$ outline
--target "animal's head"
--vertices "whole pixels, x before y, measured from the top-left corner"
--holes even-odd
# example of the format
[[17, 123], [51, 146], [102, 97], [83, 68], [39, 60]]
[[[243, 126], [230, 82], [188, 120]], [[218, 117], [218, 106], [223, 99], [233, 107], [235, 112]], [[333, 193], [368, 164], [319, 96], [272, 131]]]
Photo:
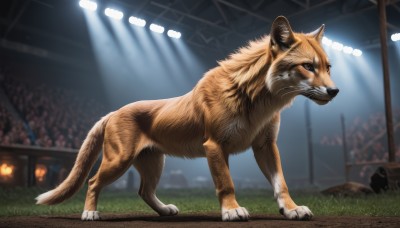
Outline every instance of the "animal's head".
[[337, 94], [339, 90], [335, 85], [330, 76], [330, 64], [327, 56], [322, 47], [321, 43], [324, 31], [324, 25], [313, 32], [307, 34], [299, 33], [294, 33], [291, 28], [288, 21], [285, 17], [280, 16], [273, 22], [270, 34], [269, 48], [272, 58], [271, 65], [268, 71], [266, 79], [266, 85], [270, 92], [275, 95], [284, 98], [292, 98], [297, 95], [301, 94], [321, 105], [325, 104], [332, 100]]

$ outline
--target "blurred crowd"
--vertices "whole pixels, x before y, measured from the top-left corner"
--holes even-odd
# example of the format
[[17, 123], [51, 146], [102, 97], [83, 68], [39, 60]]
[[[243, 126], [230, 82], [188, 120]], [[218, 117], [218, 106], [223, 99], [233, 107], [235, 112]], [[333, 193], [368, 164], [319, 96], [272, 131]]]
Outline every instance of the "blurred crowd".
[[19, 115], [21, 119], [12, 118], [6, 109], [0, 106], [0, 132], [1, 144], [6, 145], [14, 144], [33, 145], [44, 147], [71, 148], [79, 148], [85, 137], [88, 131], [99, 118], [106, 113], [105, 108], [100, 103], [88, 98], [80, 96], [76, 92], [61, 88], [57, 88], [43, 84], [37, 84], [20, 81], [10, 76], [3, 73], [1, 83], [3, 89]]
[[31, 145], [31, 141], [23, 125], [23, 122], [13, 117], [9, 111], [5, 108], [3, 104], [0, 104], [0, 141], [2, 145], [20, 144], [25, 145]]
[[[349, 162], [355, 163], [366, 162], [384, 162], [388, 160], [386, 126], [385, 117], [384, 113], [374, 113], [369, 116], [367, 120], [364, 120], [360, 117], [355, 118], [351, 124], [347, 128], [346, 135], [347, 149], [349, 152]], [[400, 159], [400, 109], [395, 109], [393, 113], [393, 118], [395, 134], [396, 153], [396, 157]], [[320, 142], [322, 145], [333, 146], [337, 145], [342, 146], [343, 142], [341, 135], [335, 135], [333, 136], [323, 136]]]

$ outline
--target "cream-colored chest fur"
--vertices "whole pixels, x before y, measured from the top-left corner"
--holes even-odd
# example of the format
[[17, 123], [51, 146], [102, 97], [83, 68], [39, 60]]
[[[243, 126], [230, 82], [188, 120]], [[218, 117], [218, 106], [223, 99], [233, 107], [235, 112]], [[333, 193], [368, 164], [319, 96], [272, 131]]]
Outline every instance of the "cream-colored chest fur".
[[262, 129], [268, 126], [275, 115], [281, 111], [286, 105], [290, 104], [290, 100], [286, 100], [274, 101], [266, 100], [255, 104], [253, 111], [249, 113], [246, 117], [242, 116], [234, 119], [225, 127], [224, 132], [224, 149], [229, 153], [238, 153], [247, 149], [250, 147], [254, 139], [259, 133]]

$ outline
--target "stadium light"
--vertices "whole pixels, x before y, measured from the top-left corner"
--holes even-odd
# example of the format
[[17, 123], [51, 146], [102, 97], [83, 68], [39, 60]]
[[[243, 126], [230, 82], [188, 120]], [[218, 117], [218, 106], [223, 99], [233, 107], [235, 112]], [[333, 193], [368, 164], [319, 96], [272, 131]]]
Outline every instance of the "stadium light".
[[354, 49], [352, 52], [352, 55], [358, 57], [362, 55], [362, 51], [358, 49]]
[[123, 17], [123, 13], [121, 11], [114, 9], [110, 8], [106, 8], [104, 12], [106, 16], [107, 16], [114, 19], [119, 20], [121, 20]]
[[173, 30], [168, 30], [167, 35], [172, 38], [179, 39], [181, 37], [181, 33]]
[[150, 26], [150, 30], [157, 33], [161, 33], [160, 34], [164, 32], [165, 28], [164, 30], [164, 27], [156, 24], [151, 24]]
[[338, 42], [333, 42], [331, 47], [333, 47], [331, 48], [338, 51], [342, 51], [343, 47], [343, 44], [342, 44]]
[[[331, 48], [337, 51], [341, 51], [346, 54], [352, 55], [358, 57], [362, 55], [362, 51], [358, 49], [355, 49], [349, 46], [346, 46], [341, 43], [333, 41], [330, 39], [324, 36], [322, 39], [322, 44]], [[400, 35], [399, 33], [398, 38], [400, 41]], [[393, 34], [392, 36], [392, 41], [393, 39]], [[396, 39], [396, 36], [395, 37]]]
[[130, 17], [129, 18], [129, 22], [134, 25], [141, 27], [144, 27], [146, 25], [146, 21], [143, 19], [132, 16]]
[[332, 44], [332, 40], [324, 36], [322, 39], [322, 43], [327, 46], [331, 46]]
[[352, 54], [353, 50], [353, 48], [348, 46], [344, 46], [346, 47], [343, 47], [343, 52], [346, 54]]
[[97, 3], [93, 1], [87, 0], [83, 0], [79, 1], [79, 6], [87, 10], [94, 11], [96, 11], [97, 7]]
[[396, 33], [391, 35], [391, 40], [394, 42], [400, 41], [400, 33]]

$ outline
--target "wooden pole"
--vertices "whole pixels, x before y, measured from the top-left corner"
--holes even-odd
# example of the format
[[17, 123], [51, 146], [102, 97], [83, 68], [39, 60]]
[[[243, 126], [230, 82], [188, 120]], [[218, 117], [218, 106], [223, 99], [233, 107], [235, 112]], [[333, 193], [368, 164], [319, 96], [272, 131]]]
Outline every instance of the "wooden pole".
[[378, 4], [380, 31], [381, 52], [382, 58], [383, 75], [384, 83], [385, 110], [386, 118], [387, 138], [388, 142], [389, 162], [395, 162], [395, 148], [394, 137], [393, 122], [391, 101], [390, 82], [388, 61], [387, 40], [387, 34], [386, 27], [387, 23], [386, 18], [386, 0], [378, 0]]
[[307, 139], [308, 143], [309, 167], [309, 177], [310, 185], [314, 185], [314, 174], [313, 155], [312, 134], [311, 120], [310, 115], [310, 104], [309, 100], [306, 100], [305, 105], [305, 115], [306, 121]]
[[35, 173], [36, 163], [37, 161], [36, 156], [30, 155], [29, 154], [28, 158], [27, 179], [28, 177], [28, 187], [32, 187], [36, 186], [36, 178]]

